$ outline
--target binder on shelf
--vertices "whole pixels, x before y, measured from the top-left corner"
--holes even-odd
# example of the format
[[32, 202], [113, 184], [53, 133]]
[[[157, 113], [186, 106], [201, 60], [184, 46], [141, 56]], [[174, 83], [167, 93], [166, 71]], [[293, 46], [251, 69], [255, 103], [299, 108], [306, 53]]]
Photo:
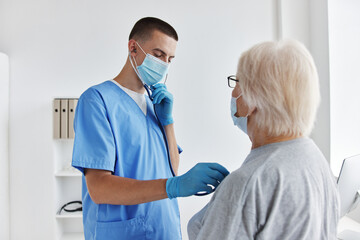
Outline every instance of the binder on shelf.
[[78, 101], [77, 99], [69, 99], [69, 103], [68, 118], [68, 138], [74, 138], [75, 136], [74, 128], [73, 125], [75, 113], [76, 106]]
[[60, 99], [54, 99], [53, 106], [53, 136], [55, 139], [59, 139], [60, 137]]
[[60, 137], [61, 139], [65, 139], [68, 138], [68, 99], [61, 99], [61, 113], [60, 122], [61, 120], [60, 127]]

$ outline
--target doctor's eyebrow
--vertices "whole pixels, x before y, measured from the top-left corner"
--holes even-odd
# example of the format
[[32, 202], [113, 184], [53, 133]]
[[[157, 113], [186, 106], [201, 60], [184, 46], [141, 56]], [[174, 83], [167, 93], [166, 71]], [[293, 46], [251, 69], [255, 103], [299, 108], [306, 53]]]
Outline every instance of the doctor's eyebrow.
[[[160, 51], [163, 55], [168, 56], [164, 51], [158, 48], [154, 48], [156, 49], [153, 49], [153, 51]], [[169, 58], [175, 58], [175, 56], [169, 56]]]

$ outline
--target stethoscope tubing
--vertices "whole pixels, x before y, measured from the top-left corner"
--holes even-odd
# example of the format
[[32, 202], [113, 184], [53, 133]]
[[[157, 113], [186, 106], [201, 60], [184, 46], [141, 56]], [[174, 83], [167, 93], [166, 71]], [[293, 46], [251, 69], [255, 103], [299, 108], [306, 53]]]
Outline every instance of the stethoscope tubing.
[[[170, 168], [171, 172], [174, 178], [176, 176], [174, 171], [172, 167], [170, 156], [169, 148], [167, 139], [164, 128], [163, 127], [159, 119], [155, 109], [155, 105], [153, 105], [154, 112], [158, 123], [159, 127], [161, 130], [164, 140], [166, 146], [168, 161]], [[150, 92], [150, 87], [146, 84], [144, 84], [144, 87], [147, 92], [148, 95], [151, 101], [153, 101], [153, 97], [152, 99]]]
[[[161, 124], [156, 112], [155, 107], [154, 105], [154, 112], [158, 122], [158, 124], [162, 132], [166, 147], [167, 152], [168, 160], [172, 174], [174, 177], [176, 176], [172, 167], [169, 150], [168, 143], [165, 132], [162, 125]], [[144, 87], [147, 92], [148, 95], [150, 100], [153, 101], [153, 98], [151, 97], [150, 88], [147, 84], [144, 84]], [[211, 192], [201, 192], [194, 194], [197, 196], [205, 196], [215, 191], [215, 187]]]

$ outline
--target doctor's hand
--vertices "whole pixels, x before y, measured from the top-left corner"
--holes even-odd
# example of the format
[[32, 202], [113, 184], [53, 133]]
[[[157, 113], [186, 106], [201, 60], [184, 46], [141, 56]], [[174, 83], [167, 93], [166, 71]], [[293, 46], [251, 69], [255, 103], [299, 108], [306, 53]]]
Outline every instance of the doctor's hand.
[[151, 86], [152, 93], [151, 97], [153, 98], [153, 105], [154, 103], [156, 113], [162, 126], [165, 126], [173, 123], [174, 122], [172, 117], [173, 99], [173, 95], [169, 92], [168, 92], [166, 87], [164, 84], [160, 83], [153, 86]]
[[[223, 179], [229, 174], [228, 170], [219, 164], [215, 163], [198, 163], [191, 169], [186, 173], [180, 176], [176, 177], [169, 178], [166, 183], [166, 191], [170, 199], [178, 197], [183, 197], [190, 196], [196, 194], [200, 192], [205, 192], [209, 193], [213, 192]], [[214, 189], [210, 186], [207, 185], [213, 185]]]

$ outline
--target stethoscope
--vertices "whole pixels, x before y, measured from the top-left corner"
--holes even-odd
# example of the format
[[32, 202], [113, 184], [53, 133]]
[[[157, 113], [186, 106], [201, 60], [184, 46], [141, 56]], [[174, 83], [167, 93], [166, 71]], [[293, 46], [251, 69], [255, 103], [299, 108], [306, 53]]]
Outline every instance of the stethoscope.
[[[82, 211], [82, 201], [73, 201], [69, 202], [65, 204], [58, 210], [57, 214], [59, 214], [60, 215], [62, 211], [69, 212], [73, 212]], [[66, 207], [72, 206], [74, 205], [77, 207], [74, 207], [69, 209]], [[78, 206], [76, 206], [77, 204]]]
[[[167, 153], [168, 161], [170, 168], [171, 172], [174, 178], [176, 176], [172, 167], [170, 156], [169, 150], [168, 143], [166, 136], [165, 131], [162, 125], [161, 124], [157, 114], [155, 110], [155, 105], [153, 105], [153, 109], [157, 120], [158, 125], [161, 130], [163, 136], [164, 142], [165, 140], [166, 149]], [[146, 84], [144, 82], [144, 87], [147, 92], [148, 96], [151, 101], [153, 101], [153, 99], [150, 92], [151, 91], [150, 87]]]
[[[168, 161], [173, 177], [175, 177], [176, 176], [172, 167], [169, 150], [168, 143], [164, 128], [163, 127], [161, 123], [155, 110], [155, 105], [153, 105], [154, 112], [157, 119], [158, 124], [163, 136], [163, 138], [165, 142], [167, 153]], [[147, 93], [150, 100], [153, 101], [153, 99], [151, 96], [151, 91], [150, 87], [146, 84], [144, 83], [143, 85]], [[199, 192], [194, 195], [198, 196], [204, 196], [209, 194], [215, 191], [215, 190], [214, 186], [212, 190], [210, 193], [203, 191], [205, 192]], [[165, 83], [167, 79], [167, 75], [165, 80], [164, 84]]]
[[[172, 167], [169, 150], [168, 143], [166, 136], [165, 131], [162, 125], [161, 124], [155, 109], [155, 107], [153, 104], [153, 108], [159, 127], [161, 130], [166, 147], [169, 165], [173, 176], [174, 177], [176, 176]], [[153, 99], [151, 96], [151, 92], [150, 94], [151, 89], [147, 84], [143, 82], [143, 85], [147, 93], [150, 100], [153, 101]], [[215, 187], [214, 186], [212, 190], [210, 193], [204, 192], [199, 192], [194, 195], [198, 196], [204, 196], [209, 194], [215, 191]], [[136, 73], [139, 77], [139, 79], [141, 79], [138, 73], [137, 73], [133, 64], [130, 57], [130, 52], [129, 55], [129, 60]], [[165, 85], [168, 76], [167, 74], [164, 83]]]

